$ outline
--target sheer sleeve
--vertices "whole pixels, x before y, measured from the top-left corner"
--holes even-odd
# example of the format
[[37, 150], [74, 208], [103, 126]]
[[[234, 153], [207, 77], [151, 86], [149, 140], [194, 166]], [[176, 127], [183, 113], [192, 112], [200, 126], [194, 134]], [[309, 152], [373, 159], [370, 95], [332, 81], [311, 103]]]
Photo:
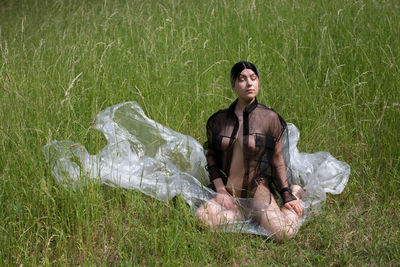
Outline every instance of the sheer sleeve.
[[281, 138], [282, 134], [286, 127], [286, 122], [277, 114], [276, 118], [274, 120], [274, 127], [273, 136], [275, 143], [274, 153], [272, 159], [272, 164], [275, 182], [281, 196], [284, 204], [291, 201], [296, 200], [296, 198], [291, 192], [286, 173], [285, 163], [282, 152], [282, 142]]
[[207, 152], [206, 153], [207, 165], [206, 167], [209, 174], [210, 180], [210, 182], [218, 178], [222, 178], [223, 176], [218, 163], [218, 158], [215, 139], [215, 135], [213, 134], [215, 130], [216, 125], [215, 124], [215, 115], [213, 115], [213, 116], [209, 118], [206, 128], [207, 132], [207, 140], [204, 146]]

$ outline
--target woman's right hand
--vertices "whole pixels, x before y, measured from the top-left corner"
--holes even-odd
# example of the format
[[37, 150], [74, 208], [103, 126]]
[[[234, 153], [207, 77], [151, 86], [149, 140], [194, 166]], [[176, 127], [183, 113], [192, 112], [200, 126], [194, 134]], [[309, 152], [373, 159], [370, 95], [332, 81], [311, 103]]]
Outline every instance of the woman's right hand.
[[222, 206], [227, 209], [230, 210], [231, 210], [235, 209], [235, 204], [234, 199], [225, 188], [222, 189], [217, 191], [216, 201]]
[[222, 179], [223, 178], [218, 178], [213, 181], [217, 194], [215, 201], [226, 209], [231, 210], [235, 209], [235, 206], [234, 199], [231, 194], [227, 191]]

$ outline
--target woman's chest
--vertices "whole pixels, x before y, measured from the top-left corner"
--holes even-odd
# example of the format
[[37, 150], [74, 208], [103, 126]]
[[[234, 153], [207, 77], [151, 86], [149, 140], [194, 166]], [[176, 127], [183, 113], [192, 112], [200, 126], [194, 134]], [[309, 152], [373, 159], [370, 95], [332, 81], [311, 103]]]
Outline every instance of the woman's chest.
[[215, 137], [217, 141], [217, 146], [219, 150], [224, 151], [228, 151], [232, 149], [234, 145], [238, 145], [243, 149], [247, 149], [249, 154], [257, 154], [261, 151], [267, 149], [273, 149], [274, 145], [273, 138], [269, 135], [267, 130], [259, 125], [254, 124], [250, 121], [246, 122], [242, 117], [238, 116], [236, 123], [229, 124], [225, 127], [223, 127], [217, 132]]

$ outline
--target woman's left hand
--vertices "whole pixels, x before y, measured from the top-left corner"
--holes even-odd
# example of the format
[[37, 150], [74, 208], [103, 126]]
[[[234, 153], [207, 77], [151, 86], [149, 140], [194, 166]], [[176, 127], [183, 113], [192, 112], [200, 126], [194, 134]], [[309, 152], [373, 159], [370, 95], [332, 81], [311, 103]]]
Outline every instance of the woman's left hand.
[[290, 210], [294, 210], [298, 215], [298, 216], [302, 216], [303, 208], [300, 201], [297, 199], [292, 201], [291, 201], [284, 204], [284, 207]]

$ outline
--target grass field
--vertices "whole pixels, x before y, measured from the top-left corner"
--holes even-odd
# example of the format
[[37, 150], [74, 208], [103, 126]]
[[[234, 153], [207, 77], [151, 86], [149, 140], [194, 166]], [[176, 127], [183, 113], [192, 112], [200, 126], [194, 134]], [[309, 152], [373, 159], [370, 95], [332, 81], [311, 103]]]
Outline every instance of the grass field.
[[[283, 0], [279, 1], [122, 1], [34, 1], [0, 0], [0, 265], [23, 266], [48, 265], [127, 265], [135, 264], [156, 265], [308, 265], [383, 265], [400, 266], [400, 42], [400, 2], [396, 0], [328, 1]], [[306, 152], [327, 151], [351, 165], [352, 170], [348, 185], [340, 196], [329, 195], [321, 213], [303, 226], [296, 237], [281, 245], [259, 236], [207, 232], [201, 228], [181, 197], [167, 203], [152, 199], [138, 192], [104, 186], [93, 182], [75, 190], [57, 185], [51, 176], [40, 148], [51, 140], [69, 139], [83, 144], [93, 154], [105, 145], [105, 138], [90, 126], [95, 115], [104, 108], [124, 101], [138, 101], [149, 117], [175, 130], [192, 136], [201, 142], [205, 142], [205, 124], [208, 117], [218, 109], [228, 106], [234, 97], [229, 85], [229, 68], [238, 60], [249, 60], [256, 64], [260, 71], [261, 89], [258, 99], [278, 111], [285, 120], [298, 126], [302, 134], [299, 149]]]

